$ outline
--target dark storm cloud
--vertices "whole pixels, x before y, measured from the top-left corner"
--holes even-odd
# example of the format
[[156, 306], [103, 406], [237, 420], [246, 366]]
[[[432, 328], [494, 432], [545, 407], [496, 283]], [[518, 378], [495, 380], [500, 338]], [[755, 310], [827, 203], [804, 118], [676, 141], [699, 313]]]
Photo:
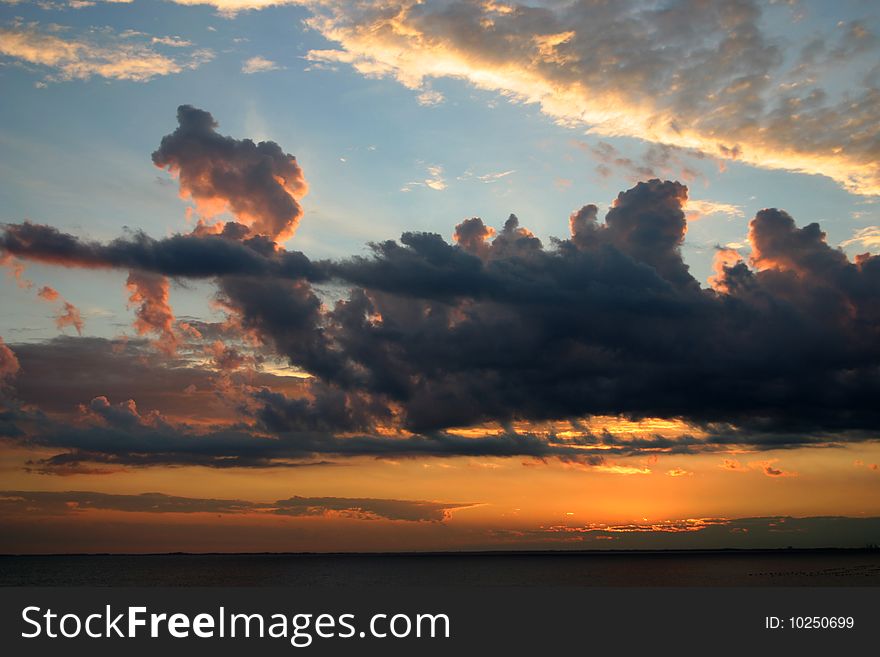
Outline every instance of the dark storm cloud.
[[170, 363], [150, 349], [146, 341], [137, 339], [117, 341], [91, 337], [79, 338], [61, 336], [45, 342], [15, 344], [22, 368], [14, 381], [16, 396], [22, 403], [33, 405], [55, 414], [68, 413], [94, 398], [111, 396], [116, 400], [136, 399], [144, 408], [158, 409], [167, 414], [187, 416], [199, 412], [222, 413], [223, 409], [211, 395], [199, 393], [183, 394], [187, 388], [203, 391], [212, 389], [212, 372], [178, 362]]
[[258, 405], [255, 415], [264, 429], [276, 433], [284, 433], [296, 431], [353, 432], [368, 432], [375, 429], [377, 420], [391, 420], [391, 412], [372, 399], [346, 393], [340, 389], [324, 385], [319, 382], [312, 382], [308, 389], [311, 398], [291, 398], [265, 387], [254, 390], [250, 399]]
[[168, 169], [179, 177], [181, 192], [192, 197], [199, 207], [206, 204], [213, 213], [227, 209], [242, 223], [251, 227], [255, 233], [269, 236], [273, 239], [285, 239], [292, 236], [302, 215], [302, 210], [297, 200], [307, 192], [307, 185], [295, 157], [284, 152], [276, 142], [266, 141], [256, 144], [250, 139], [239, 140], [216, 133], [217, 123], [208, 112], [183, 104], [177, 110], [178, 128], [171, 134], [163, 137], [160, 147], [151, 156], [157, 167]]
[[[14, 255], [52, 261], [131, 267], [131, 260], [110, 254], [162, 250], [180, 242], [193, 249], [225, 248], [236, 258], [189, 263], [195, 276], [217, 276], [221, 298], [242, 324], [293, 363], [317, 377], [313, 394], [290, 400], [269, 390], [251, 394], [249, 417], [278, 442], [248, 441], [248, 432], [198, 441], [155, 435], [139, 456], [108, 443], [87, 447], [89, 436], [55, 432], [48, 443], [86, 454], [108, 449], [114, 459], [201, 457], [193, 442], [218, 466], [225, 448], [241, 463], [265, 464], [273, 459], [313, 455], [449, 454], [551, 456], [570, 453], [577, 447], [527, 433], [462, 440], [444, 429], [484, 422], [544, 421], [600, 415], [680, 419], [706, 437], [648, 438], [613, 446], [620, 453], [662, 449], [688, 452], [743, 444], [760, 449], [869, 440], [880, 423], [880, 257], [865, 255], [852, 261], [828, 244], [817, 224], [801, 228], [782, 210], [762, 210], [751, 223], [752, 262], [721, 262], [711, 290], [700, 286], [682, 259], [680, 247], [686, 231], [685, 186], [653, 179], [620, 194], [601, 223], [595, 205], [586, 205], [570, 218], [571, 237], [545, 246], [512, 216], [497, 233], [474, 217], [456, 229], [457, 245], [435, 234], [407, 232], [399, 240], [373, 243], [371, 256], [313, 263], [298, 254], [215, 235], [171, 238], [154, 243], [143, 237], [103, 246], [26, 224], [7, 226], [0, 245]], [[349, 295], [329, 309], [305, 276], [351, 287]], [[375, 435], [378, 425], [390, 423], [418, 434], [392, 439]], [[170, 255], [151, 271], [187, 276], [185, 268]], [[92, 255], [52, 259], [42, 254], [57, 251]], [[332, 434], [345, 431], [364, 436], [340, 440]], [[236, 257], [255, 264], [238, 266]], [[584, 440], [615, 440], [599, 435]]]
[[416, 522], [441, 522], [447, 519], [452, 510], [464, 508], [474, 505], [424, 501], [374, 498], [306, 497], [297, 496], [268, 503], [239, 500], [183, 497], [150, 492], [139, 494], [110, 494], [87, 491], [25, 491], [8, 490], [0, 492], [0, 516], [56, 516], [73, 514], [89, 510], [114, 511], [157, 514], [174, 513], [201, 513], [224, 514], [261, 513], [293, 517], [318, 516], [333, 514], [356, 519], [380, 519]]
[[204, 278], [228, 275], [298, 277], [320, 280], [327, 278], [303, 253], [276, 249], [275, 244], [263, 237], [252, 237], [241, 240], [241, 232], [229, 231], [219, 234], [179, 234], [159, 241], [140, 233], [104, 244], [83, 240], [49, 226], [25, 222], [4, 225], [0, 243], [0, 248], [7, 253], [32, 261], [70, 267], [135, 269], [173, 277]]
[[[171, 423], [156, 413], [141, 415], [133, 401], [114, 403], [99, 397], [85, 408], [86, 416], [77, 422], [62, 422], [40, 415], [18, 413], [10, 424], [11, 429], [0, 436], [32, 449], [55, 451], [54, 455], [28, 461], [28, 468], [46, 474], [76, 474], [97, 465], [111, 469], [121, 467], [177, 466], [196, 465], [217, 468], [253, 468], [331, 465], [332, 461], [318, 459], [341, 457], [361, 457], [388, 458], [426, 456], [522, 456], [540, 458], [559, 456], [575, 461], [584, 458], [579, 446], [592, 440], [552, 443], [537, 435], [511, 433], [475, 439], [440, 432], [429, 435], [391, 437], [365, 433], [339, 437], [327, 431], [303, 428], [315, 410], [306, 404], [304, 413], [295, 419], [297, 426], [290, 426], [291, 418], [272, 418], [267, 422], [281, 422], [285, 430], [270, 434], [242, 426], [204, 428]], [[607, 452], [618, 453], [629, 449], [623, 448]]]
[[19, 433], [4, 432], [2, 437], [29, 448], [54, 454], [27, 462], [28, 469], [44, 474], [71, 475], [85, 472], [99, 474], [125, 468], [160, 466], [199, 466], [215, 468], [251, 468], [331, 466], [339, 459], [351, 457], [388, 458], [472, 456], [476, 457], [521, 457], [541, 460], [553, 458], [587, 467], [605, 466], [609, 457], [657, 454], [681, 454], [713, 451], [724, 452], [731, 448], [776, 449], [828, 444], [826, 440], [804, 435], [755, 437], [736, 432], [702, 437], [687, 435], [673, 437], [618, 437], [606, 432], [566, 438], [513, 431], [473, 438], [446, 432], [410, 435], [382, 435], [375, 431], [335, 435], [326, 426], [338, 431], [347, 417], [336, 409], [322, 416], [313, 403], [286, 401], [289, 417], [267, 416], [278, 409], [268, 407], [256, 411], [258, 426], [203, 427], [174, 424], [155, 412], [142, 414], [132, 400], [114, 403], [99, 397], [83, 407], [84, 417], [74, 422], [62, 422], [40, 415], [18, 413], [11, 424]]

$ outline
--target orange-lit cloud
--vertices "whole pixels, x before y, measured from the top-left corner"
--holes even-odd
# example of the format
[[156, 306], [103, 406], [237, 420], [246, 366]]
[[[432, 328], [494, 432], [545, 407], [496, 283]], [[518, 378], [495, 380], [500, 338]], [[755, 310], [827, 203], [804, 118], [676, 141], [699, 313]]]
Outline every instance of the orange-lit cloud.
[[9, 275], [14, 279], [16, 284], [19, 288], [27, 290], [33, 288], [33, 283], [24, 277], [25, 265], [20, 261], [8, 253], [0, 253], [0, 265], [6, 268]]
[[[223, 212], [231, 212], [239, 223], [276, 241], [284, 241], [293, 235], [303, 214], [299, 201], [309, 191], [303, 172], [294, 156], [284, 152], [276, 142], [264, 141], [256, 144], [249, 139], [238, 140], [216, 133], [217, 123], [210, 113], [184, 104], [178, 108], [177, 116], [179, 125], [175, 131], [162, 139], [159, 149], [152, 154], [154, 165], [167, 169], [179, 179], [181, 197], [192, 199], [203, 218], [210, 219]], [[205, 225], [200, 223], [196, 230], [205, 233]]]
[[160, 493], [124, 494], [112, 494], [88, 491], [25, 491], [8, 490], [0, 492], [0, 515], [7, 517], [21, 515], [43, 517], [78, 515], [91, 512], [114, 511], [126, 513], [161, 514], [236, 514], [274, 515], [285, 517], [338, 517], [362, 520], [384, 520], [418, 522], [442, 522], [448, 520], [452, 511], [470, 507], [475, 505], [413, 500], [369, 498], [321, 497], [296, 496], [271, 502], [258, 502], [236, 499], [220, 499], [173, 496]]
[[19, 362], [15, 354], [5, 343], [0, 336], [0, 381], [7, 380], [16, 374], [20, 368]]
[[276, 6], [305, 4], [309, 0], [172, 0], [175, 4], [191, 6], [211, 6], [217, 9], [220, 14], [230, 17], [234, 16], [240, 12], [245, 11], [258, 10]]
[[84, 323], [79, 310], [75, 305], [61, 298], [59, 293], [53, 288], [49, 286], [44, 286], [36, 293], [39, 298], [49, 302], [61, 301], [61, 307], [56, 314], [56, 325], [60, 330], [66, 326], [72, 326], [81, 335], [84, 327]]
[[717, 291], [724, 293], [730, 293], [727, 283], [725, 270], [743, 261], [743, 257], [735, 249], [729, 248], [722, 248], [715, 251], [712, 268], [714, 273], [708, 279], [708, 284]]
[[799, 473], [791, 471], [787, 471], [775, 466], [779, 459], [772, 459], [748, 463], [750, 468], [761, 470], [760, 471], [765, 475], [769, 477], [797, 477]]
[[880, 248], [880, 226], [868, 226], [855, 232], [852, 238], [846, 240], [841, 243], [841, 247], [857, 246], [861, 249], [871, 252], [877, 252]]
[[94, 77], [145, 82], [156, 77], [179, 73], [184, 70], [196, 68], [213, 57], [209, 50], [194, 50], [187, 59], [165, 55], [155, 49], [156, 44], [139, 42], [140, 36], [114, 35], [106, 31], [94, 31], [87, 36], [79, 38], [41, 28], [37, 24], [18, 24], [10, 28], [0, 29], [0, 54], [19, 60], [28, 64], [42, 66], [49, 70], [48, 81], [85, 80]]
[[174, 329], [175, 319], [169, 303], [169, 283], [166, 277], [142, 271], [130, 271], [126, 284], [130, 292], [129, 302], [138, 306], [135, 311], [136, 318], [134, 324], [135, 330], [141, 335], [156, 333], [160, 336], [155, 344], [165, 353], [174, 354], [180, 341]]
[[69, 302], [65, 301], [62, 308], [56, 316], [56, 324], [59, 329], [67, 326], [71, 326], [75, 328], [77, 333], [81, 335], [84, 327], [84, 323], [78, 308]]
[[56, 301], [59, 297], [59, 293], [53, 288], [49, 286], [44, 286], [37, 292], [37, 296], [47, 301]]

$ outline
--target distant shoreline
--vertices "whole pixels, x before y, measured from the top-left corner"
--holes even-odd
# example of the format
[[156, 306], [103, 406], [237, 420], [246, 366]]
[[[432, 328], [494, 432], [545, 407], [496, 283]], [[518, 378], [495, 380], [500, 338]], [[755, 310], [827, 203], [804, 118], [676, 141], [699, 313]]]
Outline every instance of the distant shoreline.
[[610, 549], [496, 550], [394, 551], [358, 552], [274, 552], [270, 551], [254, 552], [147, 552], [29, 553], [0, 553], [0, 558], [57, 557], [129, 557], [176, 556], [197, 557], [220, 556], [268, 556], [291, 557], [413, 557], [476, 556], [498, 557], [511, 556], [564, 556], [613, 555], [632, 556], [636, 555], [651, 556], [674, 555], [725, 555], [814, 554], [860, 553], [880, 554], [880, 547], [832, 547], [810, 548], [795, 547], [777, 548], [732, 548]]

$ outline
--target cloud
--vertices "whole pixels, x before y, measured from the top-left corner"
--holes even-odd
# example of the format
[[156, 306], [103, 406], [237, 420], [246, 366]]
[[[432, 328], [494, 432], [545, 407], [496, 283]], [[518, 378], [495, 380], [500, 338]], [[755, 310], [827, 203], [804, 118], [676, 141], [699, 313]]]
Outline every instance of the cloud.
[[18, 373], [20, 365], [15, 353], [7, 346], [0, 336], [0, 382], [10, 379]]
[[[498, 231], [474, 217], [458, 225], [452, 245], [436, 234], [406, 232], [399, 240], [371, 244], [372, 255], [318, 263], [270, 243], [213, 234], [178, 236], [155, 242], [143, 236], [98, 245], [34, 224], [7, 225], [0, 246], [17, 257], [82, 266], [130, 267], [133, 261], [160, 275], [215, 277], [224, 308], [271, 350], [318, 379], [311, 403], [254, 398], [277, 418], [289, 417], [290, 432], [363, 430], [365, 439], [345, 445], [343, 452], [445, 453], [450, 449], [473, 449], [441, 433], [453, 427], [520, 421], [537, 422], [595, 416], [655, 417], [684, 422], [693, 432], [688, 436], [627, 442], [585, 434], [586, 446], [610, 445], [624, 453], [655, 450], [694, 451], [744, 445], [766, 449], [870, 439], [879, 417], [873, 400], [880, 389], [876, 327], [880, 322], [880, 258], [865, 256], [852, 261], [828, 244], [816, 223], [801, 228], [782, 210], [761, 210], [750, 223], [751, 261], [735, 256], [719, 261], [712, 288], [703, 288], [691, 275], [679, 251], [685, 234], [687, 189], [678, 182], [651, 180], [620, 193], [601, 223], [596, 205], [586, 205], [569, 219], [571, 236], [545, 245], [511, 216]], [[540, 456], [566, 453], [576, 446], [536, 446], [512, 432], [484, 449]], [[282, 454], [334, 453], [343, 446], [331, 437], [307, 436]], [[369, 443], [366, 438], [382, 422], [431, 438]], [[321, 280], [350, 290], [328, 306], [310, 282]], [[280, 424], [266, 426], [267, 431], [284, 432]]]
[[[646, 4], [632, 1], [609, 3], [558, 3], [534, 6], [465, 0], [451, 4], [407, 1], [391, 5], [324, 0], [307, 3], [313, 14], [307, 23], [340, 48], [310, 51], [310, 61], [349, 64], [366, 76], [391, 76], [410, 89], [425, 90], [433, 78], [465, 79], [476, 87], [498, 92], [517, 101], [539, 104], [542, 111], [564, 125], [585, 127], [598, 136], [625, 136], [772, 169], [782, 169], [829, 176], [850, 191], [863, 194], [880, 194], [877, 112], [878, 89], [871, 77], [878, 45], [868, 30], [855, 28], [836, 56], [810, 62], [792, 62], [779, 47], [779, 34], [769, 32], [761, 7], [753, 1]], [[840, 65], [855, 71], [855, 82], [838, 90]]]
[[78, 308], [69, 302], [64, 301], [62, 308], [58, 313], [56, 317], [56, 326], [60, 329], [66, 326], [70, 326], [74, 327], [78, 334], [81, 335], [84, 327], [84, 323], [82, 319], [81, 314]]
[[462, 181], [469, 181], [473, 180], [485, 184], [492, 184], [517, 172], [514, 170], [509, 170], [479, 175], [475, 175], [470, 169], [456, 179]]
[[426, 89], [417, 94], [417, 100], [420, 105], [425, 106], [433, 106], [442, 103], [445, 99], [444, 94], [432, 89]]
[[175, 277], [202, 278], [230, 275], [273, 277], [307, 278], [314, 281], [326, 280], [326, 273], [301, 253], [276, 249], [275, 244], [260, 237], [241, 239], [249, 233], [247, 227], [233, 222], [227, 223], [222, 233], [180, 234], [158, 241], [140, 232], [105, 244], [80, 239], [50, 226], [25, 222], [5, 225], [0, 240], [0, 249], [7, 254], [19, 254], [24, 258], [52, 265], [93, 269], [107, 268], [134, 269]]
[[[559, 524], [528, 531], [519, 531], [515, 539], [519, 546], [547, 547], [564, 542], [568, 548], [651, 549], [774, 549], [794, 547], [803, 549], [836, 547], [861, 548], [876, 543], [880, 532], [880, 518], [770, 516], [739, 518], [704, 518], [623, 524]], [[850, 575], [860, 578], [864, 574], [856, 568]], [[839, 577], [845, 573], [834, 573]]]
[[242, 66], [242, 73], [247, 74], [252, 74], [280, 70], [282, 67], [275, 62], [260, 56], [254, 56], [245, 61]]
[[59, 293], [55, 289], [48, 286], [44, 286], [38, 291], [37, 296], [47, 301], [56, 301], [59, 297]]
[[267, 236], [274, 240], [284, 240], [292, 236], [302, 216], [302, 210], [298, 202], [307, 192], [308, 188], [301, 169], [294, 156], [285, 153], [274, 141], [264, 141], [257, 144], [248, 139], [238, 140], [216, 133], [217, 124], [210, 113], [186, 105], [178, 107], [178, 129], [163, 138], [160, 147], [152, 155], [155, 166], [167, 169], [179, 178], [181, 194], [194, 200], [199, 211], [204, 217], [212, 217], [224, 211], [230, 211], [239, 222], [251, 228], [255, 233]]
[[0, 514], [7, 516], [11, 515], [30, 514], [45, 516], [75, 514], [93, 510], [164, 514], [165, 513], [240, 513], [252, 509], [254, 503], [238, 500], [205, 499], [171, 496], [159, 493], [125, 494], [112, 494], [82, 491], [55, 492], [51, 491], [25, 491], [7, 490], [0, 492]]
[[340, 515], [344, 517], [363, 519], [386, 519], [393, 520], [441, 522], [449, 518], [450, 511], [471, 506], [471, 504], [455, 505], [432, 502], [366, 498], [306, 497], [295, 496], [286, 500], [280, 500], [274, 504], [276, 514], [291, 516]]
[[740, 206], [731, 204], [708, 200], [688, 199], [686, 206], [686, 215], [689, 223], [711, 215], [723, 215], [729, 218], [740, 218], [744, 216], [744, 212]]
[[857, 246], [861, 249], [874, 252], [880, 250], [880, 226], [869, 226], [855, 231], [852, 238], [844, 241], [839, 245], [842, 247]]
[[793, 477], [799, 476], [797, 472], [787, 471], [773, 465], [778, 462], [778, 459], [771, 459], [773, 460], [768, 460], [750, 463], [749, 466], [753, 468], [758, 469], [765, 475], [772, 478]]
[[[91, 337], [59, 336], [48, 341], [17, 344], [15, 348], [22, 367], [15, 380], [16, 395], [23, 404], [38, 407], [47, 413], [63, 417], [75, 411], [79, 405], [99, 397], [121, 400], [136, 399], [144, 408], [157, 409], [165, 415], [197, 423], [230, 421], [236, 417], [216, 393], [214, 369], [202, 367], [201, 363], [179, 358], [169, 363], [165, 355], [152, 349], [146, 340], [136, 338], [113, 340]], [[265, 373], [255, 375], [254, 384], [286, 389], [285, 380]], [[197, 392], [182, 394], [190, 386]]]
[[169, 283], [166, 277], [152, 273], [140, 271], [130, 271], [125, 285], [130, 290], [129, 303], [138, 305], [135, 312], [136, 318], [134, 326], [138, 334], [158, 333], [157, 346], [170, 356], [176, 351], [179, 341], [174, 329], [175, 318], [169, 303]]
[[261, 10], [267, 8], [288, 5], [299, 5], [304, 4], [304, 0], [172, 0], [175, 4], [191, 6], [209, 6], [213, 7], [222, 15], [229, 17], [233, 17], [243, 11]]
[[702, 175], [688, 160], [707, 158], [702, 152], [661, 144], [650, 144], [639, 157], [628, 157], [608, 142], [600, 141], [595, 144], [578, 140], [575, 144], [592, 157], [597, 163], [595, 170], [600, 177], [609, 178], [614, 175], [622, 175], [626, 180], [635, 181], [658, 177], [675, 178], [691, 182]]
[[[373, 243], [367, 256], [315, 261], [272, 240], [295, 227], [302, 210], [272, 171], [281, 169], [300, 182], [303, 174], [293, 158], [268, 141], [260, 145], [219, 135], [210, 113], [182, 105], [176, 132], [164, 138], [154, 159], [179, 174], [183, 193], [233, 211], [236, 221], [197, 225], [192, 233], [155, 240], [139, 232], [107, 243], [85, 240], [38, 223], [5, 224], [0, 232], [0, 257], [74, 267], [127, 270], [140, 333], [157, 333], [168, 354], [185, 338], [200, 367], [227, 377], [247, 358], [214, 329], [176, 322], [168, 303], [169, 279], [212, 278], [229, 327], [260, 349], [259, 356], [285, 359], [302, 379], [281, 391], [264, 382], [226, 381], [208, 384], [227, 405], [220, 422], [198, 424], [177, 419], [114, 428], [127, 439], [111, 441], [108, 427], [23, 415], [10, 432], [58, 453], [34, 466], [48, 469], [89, 462], [123, 466], [200, 463], [214, 467], [296, 465], [336, 456], [483, 455], [569, 458], [599, 468], [588, 459], [601, 449], [609, 456], [746, 449], [764, 450], [875, 440], [880, 359], [876, 329], [880, 322], [880, 258], [864, 254], [853, 260], [828, 244], [818, 223], [801, 227], [782, 209], [762, 209], [749, 224], [750, 259], [720, 250], [709, 289], [692, 276], [680, 253], [687, 228], [688, 189], [679, 182], [651, 179], [620, 193], [600, 220], [597, 204], [586, 204], [568, 218], [569, 237], [543, 243], [512, 215], [497, 229], [472, 216], [455, 227], [453, 244], [434, 233], [406, 232], [399, 239]], [[621, 436], [584, 427], [593, 417], [658, 418], [678, 424], [680, 435]], [[74, 403], [112, 394], [115, 403], [140, 397], [92, 387]], [[563, 439], [540, 424], [570, 421], [576, 437]], [[179, 390], [205, 389], [204, 374], [187, 373]], [[455, 435], [459, 427], [472, 427], [479, 440]], [[21, 395], [36, 394], [26, 384]]]
[[213, 58], [213, 54], [207, 50], [192, 50], [187, 58], [175, 57], [161, 53], [153, 45], [168, 45], [163, 42], [141, 42], [104, 30], [93, 30], [85, 37], [68, 37], [40, 29], [39, 25], [15, 23], [10, 27], [0, 29], [0, 55], [14, 59], [24, 64], [48, 69], [47, 81], [87, 80], [93, 77], [101, 77], [106, 79], [145, 82], [159, 76], [169, 75], [196, 68]]
[[400, 190], [406, 192], [411, 191], [414, 187], [423, 186], [436, 191], [442, 191], [447, 188], [447, 184], [443, 176], [443, 167], [438, 165], [432, 165], [427, 167], [427, 176], [424, 180], [418, 181], [412, 181], [405, 184]]
[[60, 297], [60, 294], [53, 288], [49, 286], [43, 286], [36, 293], [38, 298], [48, 302], [52, 302], [59, 301], [61, 305], [56, 314], [56, 325], [60, 330], [67, 326], [73, 326], [79, 335], [81, 335], [84, 327], [84, 323], [79, 310], [76, 306]]
[[27, 491], [8, 490], [0, 492], [0, 515], [8, 517], [25, 515], [29, 517], [59, 516], [98, 511], [113, 511], [131, 513], [164, 514], [170, 513], [251, 514], [257, 513], [296, 517], [335, 515], [349, 518], [367, 520], [377, 519], [416, 522], [442, 522], [448, 519], [451, 511], [474, 505], [436, 502], [370, 498], [316, 497], [293, 497], [268, 503], [262, 503], [244, 500], [182, 497], [153, 492], [138, 494], [112, 494], [84, 491]]
[[[117, 4], [130, 4], [133, 0], [43, 0], [38, 0], [32, 3], [36, 4], [39, 8], [49, 10], [55, 10], [67, 7], [74, 9], [80, 9], [97, 5], [98, 3]], [[32, 0], [1, 0], [4, 4], [17, 5], [32, 2]]]

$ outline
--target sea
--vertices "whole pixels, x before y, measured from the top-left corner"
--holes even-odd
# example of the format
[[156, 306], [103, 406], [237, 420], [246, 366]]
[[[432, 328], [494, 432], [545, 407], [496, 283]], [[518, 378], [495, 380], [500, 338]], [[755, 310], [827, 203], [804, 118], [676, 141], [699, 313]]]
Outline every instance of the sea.
[[880, 586], [880, 550], [819, 550], [530, 552], [366, 554], [166, 554], [117, 555], [0, 555], [0, 586], [50, 586], [59, 587], [94, 586], [228, 587], [233, 586], [350, 587], [465, 586], [488, 587], [504, 586], [637, 587], [704, 587]]

